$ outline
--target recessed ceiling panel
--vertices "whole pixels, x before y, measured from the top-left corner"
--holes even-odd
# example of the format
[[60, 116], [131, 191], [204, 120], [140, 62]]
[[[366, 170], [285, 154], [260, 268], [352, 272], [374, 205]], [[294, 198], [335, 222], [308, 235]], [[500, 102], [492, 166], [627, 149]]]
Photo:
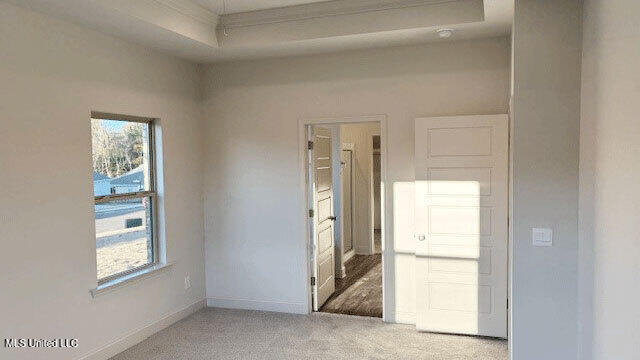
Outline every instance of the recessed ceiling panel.
[[326, 1], [328, 0], [193, 0], [196, 2], [219, 14], [226, 14], [251, 11], [269, 9], [306, 4]]
[[[279, 56], [304, 55], [368, 48], [417, 44], [441, 40], [435, 31], [440, 27], [446, 27], [454, 30], [451, 40], [457, 40], [503, 36], [510, 34], [513, 11], [513, 0], [237, 0], [184, 0], [3, 0], [8, 2], [88, 27], [196, 62], [211, 62]], [[227, 14], [220, 16], [224, 9]]]

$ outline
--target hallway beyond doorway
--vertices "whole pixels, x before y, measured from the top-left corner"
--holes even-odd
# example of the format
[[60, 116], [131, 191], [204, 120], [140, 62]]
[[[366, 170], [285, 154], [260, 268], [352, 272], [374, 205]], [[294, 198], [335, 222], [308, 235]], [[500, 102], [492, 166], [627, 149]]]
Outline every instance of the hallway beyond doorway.
[[382, 317], [382, 269], [380, 247], [381, 239], [381, 233], [376, 229], [375, 236], [375, 244], [376, 254], [370, 255], [355, 255], [345, 263], [347, 277], [343, 278], [337, 278], [335, 281], [335, 292], [327, 301], [319, 311], [322, 312], [373, 317]]

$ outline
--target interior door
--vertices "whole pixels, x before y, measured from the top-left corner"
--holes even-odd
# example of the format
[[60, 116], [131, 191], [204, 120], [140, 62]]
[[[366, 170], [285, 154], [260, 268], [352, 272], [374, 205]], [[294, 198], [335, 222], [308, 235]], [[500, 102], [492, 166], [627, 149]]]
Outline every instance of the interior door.
[[341, 154], [342, 172], [342, 187], [343, 217], [342, 221], [343, 227], [343, 253], [353, 250], [353, 229], [352, 220], [353, 216], [352, 211], [353, 211], [352, 202], [352, 150], [342, 150]]
[[507, 223], [508, 185], [508, 115], [490, 115], [415, 119], [416, 256], [417, 306], [416, 326], [418, 330], [425, 331], [479, 335], [505, 338], [507, 334], [507, 251], [508, 227]]
[[313, 207], [313, 225], [312, 233], [314, 244], [314, 272], [313, 297], [314, 309], [316, 312], [335, 291], [335, 268], [334, 245], [334, 223], [335, 219], [333, 207], [332, 165], [331, 150], [331, 129], [314, 126], [311, 130], [311, 136], [313, 143], [310, 151]]

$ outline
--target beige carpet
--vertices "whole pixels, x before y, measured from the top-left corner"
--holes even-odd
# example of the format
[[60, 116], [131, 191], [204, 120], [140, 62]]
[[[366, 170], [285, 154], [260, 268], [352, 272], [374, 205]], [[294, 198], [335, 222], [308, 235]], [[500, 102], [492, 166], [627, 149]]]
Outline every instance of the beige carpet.
[[276, 313], [206, 308], [158, 333], [139, 344], [112, 358], [116, 360], [153, 360], [256, 359], [408, 359], [457, 360], [507, 360], [507, 341], [474, 337], [418, 333], [412, 326], [383, 323], [380, 319], [320, 313], [309, 315], [296, 315]]

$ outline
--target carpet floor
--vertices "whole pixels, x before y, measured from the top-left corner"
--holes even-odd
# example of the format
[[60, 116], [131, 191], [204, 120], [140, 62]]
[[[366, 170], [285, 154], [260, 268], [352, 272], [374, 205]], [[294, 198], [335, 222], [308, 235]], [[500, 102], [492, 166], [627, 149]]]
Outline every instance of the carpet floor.
[[413, 326], [383, 323], [380, 319], [320, 313], [301, 315], [226, 309], [206, 308], [191, 315], [116, 356], [111, 360], [194, 360], [217, 359], [319, 359], [416, 359], [439, 360], [507, 360], [507, 341], [493, 339], [451, 335], [418, 333]]

